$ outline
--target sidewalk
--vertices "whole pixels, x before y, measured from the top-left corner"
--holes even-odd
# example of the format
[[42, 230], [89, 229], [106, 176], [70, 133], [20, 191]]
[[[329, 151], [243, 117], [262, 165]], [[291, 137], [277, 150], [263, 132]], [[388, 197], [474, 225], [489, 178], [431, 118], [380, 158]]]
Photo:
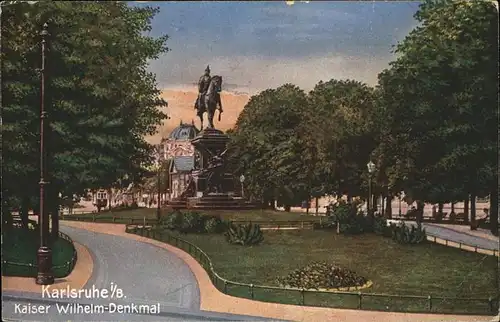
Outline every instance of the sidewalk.
[[[98, 233], [120, 236], [154, 245], [170, 251], [185, 262], [189, 267], [195, 276], [200, 290], [200, 309], [206, 311], [265, 317], [275, 319], [281, 319], [295, 321], [341, 321], [345, 322], [372, 321], [397, 322], [443, 321], [491, 321], [492, 317], [477, 316], [423, 314], [416, 314], [385, 312], [354, 310], [299, 306], [262, 302], [229, 296], [222, 293], [213, 286], [206, 272], [195, 259], [185, 252], [170, 245], [154, 240], [131, 234], [125, 233], [125, 225], [117, 224], [108, 224], [77, 222], [64, 222], [66, 226], [84, 229]], [[129, 273], [133, 275], [133, 267], [129, 267]]]
[[[51, 287], [51, 289], [65, 289], [69, 288], [78, 290], [83, 288], [89, 280], [92, 275], [94, 264], [89, 250], [84, 246], [75, 242], [74, 244], [78, 255], [76, 264], [72, 272], [67, 277], [55, 279], [55, 283]], [[2, 284], [2, 292], [6, 291], [27, 292], [41, 294], [42, 290], [42, 286], [35, 283], [35, 278], [31, 277], [2, 276], [1, 280]]]
[[499, 237], [493, 235], [490, 231], [485, 229], [479, 228], [476, 230], [471, 230], [469, 226], [459, 225], [453, 225], [437, 224], [433, 224], [431, 225], [438, 226], [455, 231], [457, 232], [482, 238], [491, 240], [497, 243], [497, 245], [499, 241]]

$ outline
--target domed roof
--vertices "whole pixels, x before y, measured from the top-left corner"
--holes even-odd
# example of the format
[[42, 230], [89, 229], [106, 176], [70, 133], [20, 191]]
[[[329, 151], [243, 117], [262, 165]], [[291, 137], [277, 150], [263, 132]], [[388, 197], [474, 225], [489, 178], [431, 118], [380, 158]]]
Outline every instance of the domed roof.
[[196, 137], [199, 132], [199, 131], [195, 126], [193, 121], [192, 124], [181, 123], [183, 122], [181, 121], [180, 125], [173, 130], [169, 135], [169, 139], [174, 140], [190, 140]]

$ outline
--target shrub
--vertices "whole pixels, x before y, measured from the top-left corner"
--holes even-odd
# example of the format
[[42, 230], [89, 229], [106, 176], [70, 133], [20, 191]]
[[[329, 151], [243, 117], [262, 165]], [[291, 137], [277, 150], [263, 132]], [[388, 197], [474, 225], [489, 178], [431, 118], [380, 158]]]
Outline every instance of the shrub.
[[180, 227], [179, 231], [183, 233], [201, 233], [205, 231], [205, 225], [203, 216], [200, 213], [192, 211], [191, 212], [183, 213], [185, 214], [181, 215], [182, 221], [181, 227]]
[[182, 227], [183, 218], [183, 214], [179, 211], [175, 211], [166, 216], [161, 218], [160, 224], [163, 228], [171, 230], [180, 230]]
[[314, 262], [304, 267], [295, 270], [284, 278], [278, 278], [277, 280], [280, 285], [285, 287], [289, 287], [309, 289], [318, 289], [323, 288], [328, 289], [344, 287], [350, 287], [361, 286], [367, 283], [367, 279], [358, 275], [354, 272], [325, 262]]
[[221, 233], [225, 231], [226, 231], [227, 226], [226, 222], [222, 221], [220, 217], [216, 216], [205, 217], [204, 227], [204, 231], [207, 233]]
[[373, 230], [375, 234], [387, 237], [391, 237], [391, 229], [387, 224], [387, 220], [382, 216], [376, 216], [374, 217], [373, 226]]
[[402, 222], [399, 224], [392, 223], [390, 227], [392, 234], [392, 239], [396, 241], [401, 244], [419, 244], [427, 241], [425, 228], [422, 228], [422, 226], [419, 222], [416, 227], [412, 225], [411, 228], [407, 226]]
[[261, 230], [259, 225], [253, 224], [238, 225], [230, 224], [229, 228], [225, 234], [227, 241], [232, 244], [236, 244], [245, 246], [252, 245], [256, 245], [263, 241], [263, 234]]
[[408, 210], [406, 214], [403, 216], [409, 219], [415, 219], [417, 217], [418, 211], [419, 210], [415, 209], [411, 208], [413, 209]]
[[352, 234], [357, 234], [373, 230], [373, 225], [371, 216], [365, 216], [363, 212], [359, 209], [360, 201], [351, 202], [347, 202], [341, 199], [338, 203], [332, 204], [328, 207], [327, 215], [329, 216], [327, 221], [328, 225], [333, 226], [340, 225], [339, 230], [341, 233]]
[[183, 213], [177, 210], [167, 216], [162, 218], [160, 225], [163, 229], [166, 229], [178, 231], [182, 233], [221, 233], [227, 230], [228, 224], [218, 216], [205, 216], [197, 212], [193, 211]]

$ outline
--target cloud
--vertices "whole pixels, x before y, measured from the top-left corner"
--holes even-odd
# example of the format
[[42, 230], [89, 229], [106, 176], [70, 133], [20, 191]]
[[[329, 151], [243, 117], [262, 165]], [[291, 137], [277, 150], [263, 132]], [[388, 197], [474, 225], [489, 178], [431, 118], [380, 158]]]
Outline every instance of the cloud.
[[[343, 56], [331, 54], [326, 56], [313, 56], [301, 58], [274, 58], [254, 56], [238, 56], [214, 57], [210, 62], [212, 73], [223, 76], [223, 89], [234, 92], [243, 92], [253, 94], [264, 89], [278, 87], [286, 83], [292, 83], [307, 91], [312, 89], [320, 80], [327, 81], [333, 78], [338, 79], [353, 79], [365, 82], [375, 86], [378, 73], [388, 66], [389, 57], [378, 58], [357, 56]], [[192, 65], [187, 68], [181, 68], [167, 69], [171, 79], [161, 79], [162, 72], [157, 70], [158, 81], [163, 88], [182, 88], [184, 84], [191, 84], [199, 79], [205, 66], [205, 61], [196, 65]], [[178, 83], [170, 83], [175, 79]]]
[[418, 6], [412, 3], [362, 2], [319, 2], [301, 3], [297, 0], [293, 6], [287, 6], [284, 1], [269, 2], [164, 2], [160, 4], [160, 12], [153, 22], [153, 37], [167, 33], [170, 37], [168, 44], [172, 51], [152, 62], [149, 69], [156, 73], [160, 86], [166, 88], [177, 87], [197, 82], [207, 64], [211, 66], [213, 73], [223, 75], [225, 84], [232, 84], [231, 90], [254, 91], [277, 86], [289, 81], [306, 89], [312, 88], [319, 80], [328, 80], [332, 78], [351, 78], [371, 84], [376, 82], [377, 74], [384, 69], [393, 57], [391, 53], [392, 46], [402, 39], [415, 24], [412, 16]]

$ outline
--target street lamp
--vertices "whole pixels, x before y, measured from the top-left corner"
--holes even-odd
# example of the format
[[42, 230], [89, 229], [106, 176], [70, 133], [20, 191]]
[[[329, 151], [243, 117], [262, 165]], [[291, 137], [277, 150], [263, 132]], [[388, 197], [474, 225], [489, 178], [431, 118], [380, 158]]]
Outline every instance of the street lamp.
[[243, 185], [245, 180], [245, 176], [242, 174], [239, 178], [241, 185], [241, 195], [243, 199], [244, 197], [244, 187]]
[[375, 171], [375, 164], [370, 160], [368, 164], [367, 165], [369, 176], [368, 198], [367, 208], [368, 212], [368, 214], [372, 215], [372, 199], [371, 201], [372, 195], [372, 176]]
[[45, 199], [45, 186], [50, 183], [46, 181], [46, 151], [44, 130], [46, 130], [46, 125], [47, 113], [45, 110], [45, 90], [46, 76], [45, 72], [46, 64], [45, 58], [46, 48], [46, 38], [48, 35], [48, 24], [45, 23], [40, 34], [42, 38], [41, 47], [41, 81], [40, 112], [40, 179], [39, 183], [40, 189], [40, 203], [40, 220], [39, 224], [40, 234], [40, 246], [37, 252], [37, 261], [38, 271], [36, 279], [36, 284], [41, 285], [50, 285], [54, 283], [54, 276], [52, 272], [52, 250], [48, 247], [49, 227], [48, 214], [46, 210]]

